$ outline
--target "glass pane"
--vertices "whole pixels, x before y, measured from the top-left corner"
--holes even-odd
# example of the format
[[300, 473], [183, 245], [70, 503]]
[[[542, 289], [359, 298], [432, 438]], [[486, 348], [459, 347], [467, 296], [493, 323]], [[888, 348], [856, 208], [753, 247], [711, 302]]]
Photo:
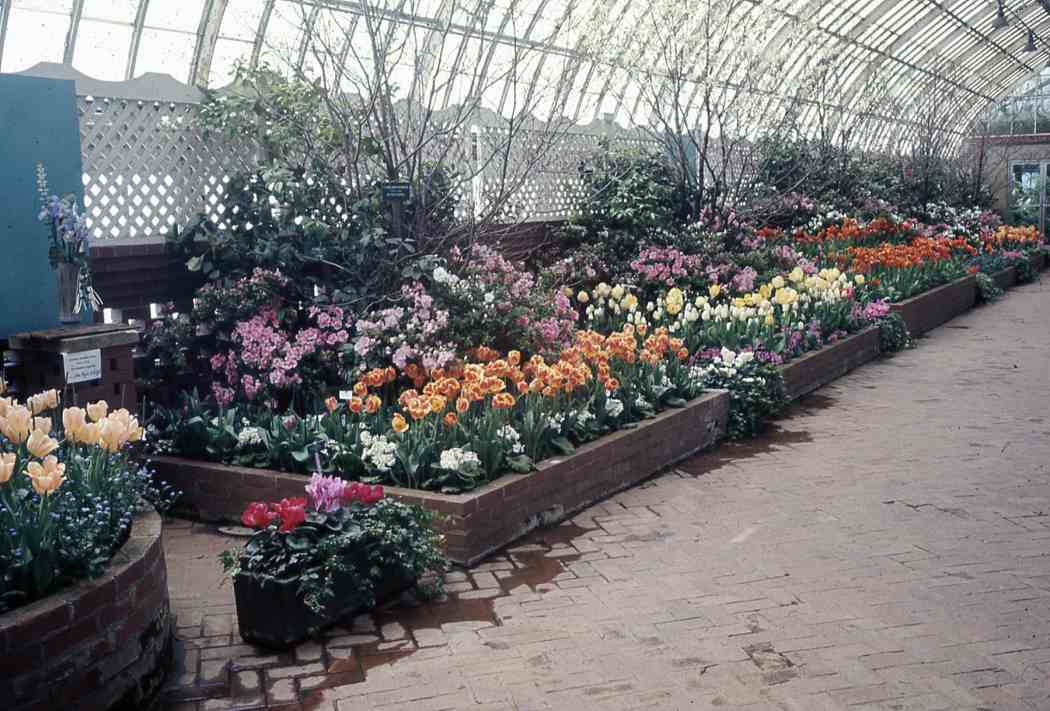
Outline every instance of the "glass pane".
[[65, 40], [70, 24], [70, 2], [45, 2], [37, 0], [15, 4], [11, 7], [0, 69], [5, 72], [18, 72], [43, 61], [62, 62]]
[[205, 0], [180, 0], [176, 2], [170, 0], [162, 2], [150, 2], [144, 24], [148, 27], [170, 30], [181, 30], [196, 33], [201, 21]]
[[1038, 225], [1040, 214], [1040, 201], [1043, 182], [1041, 178], [1042, 171], [1040, 164], [1036, 163], [1013, 164], [1011, 173], [1010, 212], [1010, 222], [1014, 224], [1027, 225]]
[[208, 83], [211, 87], [216, 88], [226, 86], [232, 82], [234, 68], [238, 60], [249, 61], [252, 50], [252, 44], [244, 41], [220, 38], [217, 42], [213, 55]]
[[220, 36], [251, 41], [255, 41], [265, 3], [258, 0], [230, 0], [224, 12]]
[[96, 79], [115, 81], [124, 80], [132, 36], [131, 25], [118, 25], [108, 22], [101, 22], [82, 19], [79, 26], [73, 62], [76, 69]]
[[154, 29], [144, 29], [142, 36], [135, 68], [135, 77], [150, 72], [166, 73], [183, 82], [187, 82], [189, 78], [189, 71], [196, 40], [195, 35], [182, 32], [176, 32]]
[[95, 19], [132, 24], [138, 10], [139, 0], [86, 0], [81, 19]]

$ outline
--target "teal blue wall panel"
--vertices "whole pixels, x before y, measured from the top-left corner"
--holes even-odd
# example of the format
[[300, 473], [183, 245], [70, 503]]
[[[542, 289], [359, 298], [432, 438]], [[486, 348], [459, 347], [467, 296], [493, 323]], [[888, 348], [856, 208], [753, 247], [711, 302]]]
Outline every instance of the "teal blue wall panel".
[[47, 258], [48, 241], [45, 226], [36, 220], [40, 207], [36, 183], [36, 164], [41, 161], [46, 168], [50, 191], [59, 195], [74, 194], [83, 206], [83, 192], [79, 125], [74, 84], [70, 81], [0, 74], [0, 339], [21, 331], [58, 326], [57, 284]]

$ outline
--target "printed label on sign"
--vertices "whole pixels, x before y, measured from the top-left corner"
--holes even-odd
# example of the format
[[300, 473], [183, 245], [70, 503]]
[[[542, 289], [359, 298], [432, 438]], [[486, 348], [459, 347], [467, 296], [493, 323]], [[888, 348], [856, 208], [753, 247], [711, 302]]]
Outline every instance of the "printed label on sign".
[[339, 390], [339, 400], [349, 401], [353, 395], [353, 392], [350, 390]]
[[101, 363], [101, 349], [92, 350], [73, 353], [63, 353], [65, 380], [67, 384], [71, 384], [101, 379], [102, 374]]

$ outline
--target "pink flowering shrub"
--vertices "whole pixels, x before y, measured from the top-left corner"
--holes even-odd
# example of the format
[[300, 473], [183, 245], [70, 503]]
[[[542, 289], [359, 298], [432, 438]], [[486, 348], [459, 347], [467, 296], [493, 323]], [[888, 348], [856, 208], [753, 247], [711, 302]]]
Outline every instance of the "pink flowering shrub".
[[642, 249], [637, 258], [631, 261], [630, 266], [637, 277], [643, 284], [656, 282], [672, 286], [679, 281], [692, 275], [701, 263], [701, 257], [685, 254], [672, 247], [649, 246]]
[[221, 406], [229, 406], [237, 396], [250, 400], [280, 401], [291, 388], [305, 385], [307, 390], [322, 391], [325, 383], [334, 380], [339, 363], [340, 348], [349, 341], [353, 319], [338, 306], [314, 307], [308, 309], [306, 323], [300, 326], [288, 319], [283, 320], [277, 309], [267, 306], [251, 317], [235, 324], [231, 339], [233, 347], [213, 355], [208, 362], [216, 377], [212, 384], [212, 394]]
[[408, 363], [416, 363], [428, 368], [442, 367], [456, 357], [457, 351], [448, 339], [449, 311], [437, 305], [433, 296], [420, 282], [412, 282], [402, 286], [399, 304], [369, 312], [356, 322], [352, 346], [357, 370], [382, 367], [392, 364], [402, 370]]

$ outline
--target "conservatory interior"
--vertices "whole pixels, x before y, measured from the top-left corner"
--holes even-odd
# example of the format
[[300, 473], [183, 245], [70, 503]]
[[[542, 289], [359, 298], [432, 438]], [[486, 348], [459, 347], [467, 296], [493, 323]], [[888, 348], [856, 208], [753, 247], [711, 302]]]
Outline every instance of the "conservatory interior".
[[1028, 710], [1050, 710], [1050, 348], [1047, 227], [1050, 166], [1050, 1], [1035, 0], [0, 0], [0, 705], [11, 711], [465, 709]]

